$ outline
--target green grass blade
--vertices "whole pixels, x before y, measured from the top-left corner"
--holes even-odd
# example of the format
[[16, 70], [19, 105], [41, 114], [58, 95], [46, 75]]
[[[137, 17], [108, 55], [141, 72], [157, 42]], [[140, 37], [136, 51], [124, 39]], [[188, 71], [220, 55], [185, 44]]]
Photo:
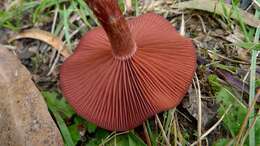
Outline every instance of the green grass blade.
[[[256, 50], [252, 50], [251, 60], [250, 77], [250, 81], [249, 102], [249, 106], [251, 105], [253, 100], [255, 96], [255, 91], [256, 83], [255, 85], [256, 77], [256, 62], [258, 54], [258, 51]], [[254, 127], [250, 130], [249, 135], [249, 146], [255, 146], [255, 129]], [[260, 28], [258, 27], [255, 34], [255, 41], [256, 43], [259, 39], [260, 33]], [[260, 16], [260, 10], [256, 10], [255, 16], [258, 20]], [[249, 120], [249, 124], [250, 126], [253, 122], [253, 118], [250, 118]], [[255, 112], [252, 112], [250, 116], [250, 117], [254, 117]], [[256, 0], [259, 2], [260, 2], [260, 0]]]
[[145, 124], [146, 124], [147, 129], [151, 142], [152, 146], [157, 146], [157, 139], [155, 135], [154, 135], [150, 126], [150, 124], [148, 120], [147, 120]]
[[72, 45], [70, 35], [70, 23], [69, 25], [70, 21], [69, 23], [70, 17], [70, 13], [71, 15], [72, 11], [71, 7], [67, 8], [66, 9], [65, 5], [62, 12], [63, 20], [62, 19], [64, 26], [64, 31], [66, 43], [68, 44], [69, 49], [72, 49]]
[[140, 1], [138, 0], [134, 0], [135, 14], [136, 16], [140, 15], [139, 4]]
[[72, 146], [76, 145], [74, 144], [70, 134], [69, 130], [64, 121], [57, 111], [50, 107], [49, 108], [53, 114], [53, 115], [55, 118], [57, 122], [59, 128], [62, 134], [63, 138], [65, 142], [68, 146]]
[[44, 96], [49, 109], [53, 115], [55, 119], [55, 120], [57, 123], [64, 140], [65, 144], [65, 145], [70, 146], [74, 146], [74, 144], [68, 128], [66, 125], [66, 124], [59, 113], [56, 107], [55, 102], [51, 101], [56, 99], [52, 99], [54, 98], [57, 98], [55, 93], [43, 92], [42, 95]]

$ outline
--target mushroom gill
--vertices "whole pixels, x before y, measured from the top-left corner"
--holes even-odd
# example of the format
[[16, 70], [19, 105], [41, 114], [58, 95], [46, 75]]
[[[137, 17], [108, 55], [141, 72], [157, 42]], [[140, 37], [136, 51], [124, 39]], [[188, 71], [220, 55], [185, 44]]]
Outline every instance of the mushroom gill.
[[73, 55], [68, 58], [61, 67], [60, 76], [60, 85], [65, 97], [79, 115], [103, 128], [110, 130], [121, 131], [132, 129], [139, 125], [149, 117], [157, 113], [177, 106], [181, 101], [190, 85], [196, 66], [196, 58], [195, 51], [191, 40], [180, 36], [173, 26], [165, 19], [157, 14], [151, 13], [139, 16], [130, 20], [126, 20], [123, 16], [120, 10], [116, 0], [90, 0], [86, 1], [103, 27], [97, 27], [86, 33], [81, 39]]

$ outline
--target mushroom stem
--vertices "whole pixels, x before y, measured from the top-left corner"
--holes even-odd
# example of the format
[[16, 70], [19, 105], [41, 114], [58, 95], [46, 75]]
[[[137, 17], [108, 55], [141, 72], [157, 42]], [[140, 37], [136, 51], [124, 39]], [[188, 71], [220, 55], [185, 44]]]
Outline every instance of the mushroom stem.
[[110, 41], [112, 47], [112, 51], [115, 58], [124, 59], [130, 58], [135, 52], [137, 48], [136, 49], [136, 44], [129, 29], [128, 24], [121, 11], [118, 4], [117, 0], [86, 0], [86, 2], [92, 10], [103, 27]]

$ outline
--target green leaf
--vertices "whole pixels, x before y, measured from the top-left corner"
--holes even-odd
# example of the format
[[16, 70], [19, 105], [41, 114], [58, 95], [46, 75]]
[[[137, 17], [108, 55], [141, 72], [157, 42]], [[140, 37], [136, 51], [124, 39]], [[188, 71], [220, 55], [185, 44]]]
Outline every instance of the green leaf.
[[[42, 92], [43, 97], [44, 96], [47, 103], [48, 107], [52, 113], [57, 123], [63, 137], [65, 144], [65, 145], [70, 146], [74, 146], [74, 143], [70, 134], [70, 132], [66, 124], [61, 116], [59, 110], [60, 110], [59, 106], [60, 107], [64, 108], [65, 104], [59, 100], [57, 99], [58, 93], [54, 92]], [[66, 106], [67, 108], [67, 105]]]
[[99, 146], [100, 145], [102, 141], [101, 140], [96, 138], [92, 138], [92, 140], [91, 138], [85, 146]]
[[64, 27], [63, 27], [64, 29], [65, 39], [69, 49], [73, 49], [72, 48], [70, 29], [71, 24], [69, 20], [70, 20], [70, 17], [74, 11], [73, 6], [74, 5], [70, 5], [67, 9], [64, 5], [64, 7], [62, 11], [60, 11], [63, 21]]
[[256, 86], [256, 88], [259, 88], [260, 86], [260, 80], [256, 80], [256, 84], [255, 82]]
[[249, 49], [253, 49], [259, 51], [260, 51], [260, 43], [248, 42], [242, 42], [244, 43], [240, 43], [239, 46], [243, 48]]
[[75, 144], [80, 140], [80, 135], [79, 131], [77, 127], [77, 124], [74, 124], [68, 127], [69, 129], [70, 134], [72, 139]]
[[214, 93], [219, 92], [221, 88], [221, 84], [219, 83], [218, 76], [216, 75], [212, 75], [214, 74], [208, 76], [208, 81], [211, 86], [211, 88], [212, 88]]
[[31, 13], [33, 8], [38, 5], [39, 2], [38, 1], [34, 1], [30, 2], [19, 1], [19, 3], [13, 5], [7, 10], [9, 11], [4, 10], [0, 10], [0, 28], [5, 28], [12, 29], [14, 31], [18, 31], [22, 27], [23, 23], [22, 24], [24, 16], [27, 12], [29, 14]]
[[88, 122], [87, 125], [87, 129], [89, 133], [94, 133], [96, 131], [97, 127], [95, 124]]
[[64, 99], [65, 98], [58, 99], [58, 94], [59, 93], [55, 92], [44, 91], [43, 93], [42, 91], [42, 95], [45, 97], [46, 103], [47, 101], [48, 106], [52, 106], [55, 110], [61, 113], [66, 117], [64, 118], [68, 118], [72, 117], [73, 114], [75, 114], [74, 110], [70, 107]]
[[226, 146], [228, 144], [229, 140], [225, 138], [221, 139], [217, 140], [218, 141], [214, 143], [213, 146]]
[[[243, 105], [237, 97], [236, 98], [232, 92], [233, 91], [227, 88], [229, 87], [222, 86], [219, 92], [217, 92], [216, 97], [217, 100], [220, 104], [220, 106], [218, 110], [218, 114], [221, 115], [223, 114], [229, 105], [233, 105], [232, 106], [228, 114], [223, 120], [224, 126], [231, 134], [234, 139], [236, 135], [237, 135], [243, 122], [243, 121], [248, 109]], [[260, 122], [259, 117], [255, 125], [256, 145], [260, 145]], [[218, 145], [215, 146], [220, 146], [223, 141], [224, 144], [224, 140], [222, 141], [221, 140], [216, 143], [221, 143]], [[245, 144], [244, 142], [244, 146], [248, 146], [248, 142], [247, 141]]]
[[74, 146], [74, 143], [71, 137], [69, 130], [64, 121], [57, 111], [51, 106], [49, 106], [49, 108], [53, 114], [53, 116], [54, 116], [60, 130], [63, 137], [64, 141], [67, 146]]
[[87, 130], [89, 133], [94, 133], [96, 131], [97, 127], [95, 124], [89, 122], [78, 116], [77, 115], [74, 119], [75, 123], [84, 125], [84, 126]]
[[218, 102], [221, 104], [218, 110], [218, 112], [219, 116], [223, 115], [225, 111], [228, 107], [229, 105], [233, 105], [232, 106], [228, 115], [223, 119], [224, 125], [225, 126], [227, 130], [229, 130], [232, 136], [235, 137], [239, 131], [240, 128], [242, 124], [244, 118], [246, 114], [247, 110], [244, 106], [243, 107], [239, 101], [238, 103], [238, 99], [235, 98], [237, 97], [234, 97], [231, 90], [227, 89], [224, 87], [222, 87], [220, 91], [217, 93], [216, 97]]
[[134, 133], [135, 132], [130, 132], [128, 135], [129, 145], [132, 146], [146, 146], [146, 145], [141, 138]]
[[96, 137], [101, 139], [106, 137], [110, 134], [107, 130], [99, 128], [98, 128], [95, 133]]
[[95, 132], [95, 138], [90, 138], [90, 139], [86, 145], [87, 146], [99, 146], [105, 138], [107, 138], [110, 134], [109, 132], [104, 129], [98, 128], [97, 128]]
[[129, 133], [117, 136], [116, 136], [105, 145], [108, 146], [115, 146], [113, 145], [120, 146], [146, 146], [146, 145], [141, 138], [140, 138], [133, 132], [129, 132]]
[[225, 70], [233, 74], [235, 74], [237, 69], [236, 67], [222, 64], [218, 63], [219, 64], [215, 64], [214, 67], [224, 70]]
[[256, 140], [256, 144], [259, 146], [260, 144], [260, 122], [259, 115], [255, 125], [255, 130]]

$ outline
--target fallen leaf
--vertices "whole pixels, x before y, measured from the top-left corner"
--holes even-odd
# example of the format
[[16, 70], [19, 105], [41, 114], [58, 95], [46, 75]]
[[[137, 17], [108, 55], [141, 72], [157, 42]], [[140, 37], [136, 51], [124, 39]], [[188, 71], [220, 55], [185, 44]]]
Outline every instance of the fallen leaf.
[[18, 39], [28, 38], [35, 39], [42, 41], [48, 44], [59, 51], [60, 51], [61, 55], [62, 55], [66, 58], [70, 56], [72, 53], [66, 47], [60, 39], [60, 38], [56, 36], [49, 32], [43, 30], [37, 29], [30, 29], [22, 32], [17, 35], [16, 35], [9, 39], [9, 42], [11, 42]]
[[223, 79], [233, 87], [234, 87], [240, 91], [244, 92], [248, 94], [249, 94], [249, 88], [248, 84], [243, 82], [239, 79], [235, 77], [235, 76], [228, 72], [223, 70], [217, 69], [219, 70], [216, 70], [218, 76]]
[[[189, 113], [196, 119], [198, 120], [198, 96], [195, 91], [196, 90], [192, 90], [189, 94], [189, 98], [185, 98], [182, 103], [183, 103], [183, 108], [186, 108]], [[215, 115], [216, 113], [217, 112], [213, 110], [215, 109], [210, 108], [207, 106], [207, 102], [203, 101], [202, 101], [201, 105], [202, 109], [202, 126], [205, 127], [208, 123]]]
[[250, 50], [238, 47], [236, 51], [237, 51], [238, 57], [240, 59], [246, 61], [250, 60], [249, 51]]
[[[221, 1], [213, 0], [190, 0], [192, 1], [187, 1], [179, 3], [177, 3], [174, 7], [174, 8], [183, 9], [192, 9], [205, 11], [213, 13], [220, 15], [223, 15], [224, 13], [223, 7], [222, 6], [220, 2]], [[239, 12], [241, 16], [241, 19], [247, 24], [254, 27], [258, 27], [260, 24], [260, 20], [255, 19], [253, 15], [244, 11], [240, 9], [239, 8]], [[232, 10], [231, 5], [227, 4], [225, 4], [225, 6], [228, 14]], [[238, 21], [240, 19], [233, 13], [232, 12], [231, 18], [232, 18]]]

